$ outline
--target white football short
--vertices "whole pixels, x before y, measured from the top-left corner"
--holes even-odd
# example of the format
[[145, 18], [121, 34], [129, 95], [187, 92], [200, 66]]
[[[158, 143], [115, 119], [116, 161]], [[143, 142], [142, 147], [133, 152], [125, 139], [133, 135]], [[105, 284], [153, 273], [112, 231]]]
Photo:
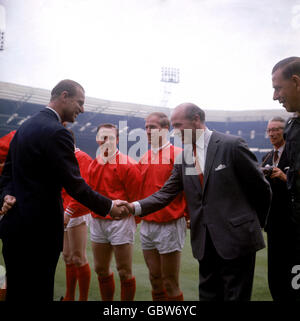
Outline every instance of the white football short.
[[66, 228], [65, 227], [65, 231], [69, 228], [77, 226], [83, 223], [85, 223], [88, 227], [89, 225], [89, 224], [91, 216], [90, 214], [86, 214], [78, 217], [72, 218], [70, 218], [69, 222]]
[[91, 217], [90, 226], [90, 238], [92, 242], [99, 243], [109, 243], [112, 245], [133, 244], [135, 236], [136, 228], [136, 223], [134, 217], [132, 215], [120, 220], [100, 219]]
[[157, 249], [160, 254], [164, 254], [182, 250], [183, 248], [186, 236], [186, 220], [184, 216], [178, 219], [170, 222], [163, 223], [149, 222], [143, 220], [141, 224], [140, 231], [140, 237], [141, 245], [143, 250], [150, 250]]

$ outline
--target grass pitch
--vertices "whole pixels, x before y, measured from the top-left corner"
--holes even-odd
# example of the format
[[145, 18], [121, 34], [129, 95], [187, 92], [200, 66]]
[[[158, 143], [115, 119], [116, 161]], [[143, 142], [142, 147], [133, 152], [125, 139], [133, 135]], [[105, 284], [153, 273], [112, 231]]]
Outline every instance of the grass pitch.
[[[198, 301], [198, 283], [199, 279], [198, 274], [198, 262], [193, 258], [190, 243], [190, 233], [188, 229], [185, 245], [181, 257], [180, 284], [181, 289], [183, 292], [185, 301]], [[145, 264], [139, 239], [139, 228], [138, 226], [135, 239], [133, 261], [133, 273], [136, 278], [136, 290], [135, 301], [151, 301], [151, 287], [148, 275], [148, 270]], [[266, 248], [257, 252], [254, 282], [252, 296], [252, 301], [268, 301], [272, 300], [268, 287], [267, 278], [267, 252]], [[65, 265], [61, 255], [59, 260], [56, 272], [55, 281], [54, 300], [59, 300], [65, 293]], [[101, 301], [96, 274], [93, 269], [93, 257], [90, 242], [88, 242], [87, 253], [92, 272], [92, 277], [90, 286], [89, 297], [90, 301]], [[113, 260], [111, 268], [114, 273], [116, 286], [115, 297], [116, 302], [120, 300], [120, 284], [114, 260]], [[0, 265], [4, 265], [3, 258], [0, 254]], [[78, 298], [78, 285], [77, 288], [77, 294], [76, 298]], [[0, 249], [2, 248], [2, 244], [0, 241]]]

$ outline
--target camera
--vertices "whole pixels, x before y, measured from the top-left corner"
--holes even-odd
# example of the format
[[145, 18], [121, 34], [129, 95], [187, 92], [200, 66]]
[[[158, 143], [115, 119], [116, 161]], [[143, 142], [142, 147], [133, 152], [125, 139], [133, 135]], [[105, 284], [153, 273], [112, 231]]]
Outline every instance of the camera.
[[266, 165], [266, 166], [261, 168], [262, 171], [265, 176], [266, 177], [270, 177], [273, 171], [274, 166]]

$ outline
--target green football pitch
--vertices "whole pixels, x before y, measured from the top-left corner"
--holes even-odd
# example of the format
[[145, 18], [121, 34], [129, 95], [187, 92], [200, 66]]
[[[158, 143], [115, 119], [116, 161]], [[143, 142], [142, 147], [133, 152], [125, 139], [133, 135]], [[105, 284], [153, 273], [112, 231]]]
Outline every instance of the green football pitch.
[[[186, 301], [198, 301], [198, 262], [193, 258], [190, 243], [190, 236], [188, 231], [184, 248], [182, 252], [181, 260], [180, 281], [180, 286]], [[148, 271], [146, 266], [144, 260], [139, 240], [139, 227], [136, 234], [134, 247], [133, 266], [133, 273], [136, 278], [136, 291], [135, 300], [140, 301], [151, 301], [151, 287], [148, 276]], [[269, 291], [267, 281], [267, 253], [266, 248], [257, 252], [255, 272], [254, 282], [252, 296], [252, 301], [268, 301], [272, 300]], [[56, 272], [55, 281], [54, 300], [59, 300], [65, 293], [65, 266], [61, 255]], [[90, 243], [89, 241], [87, 250], [89, 262], [91, 267], [92, 273], [89, 295], [89, 300], [94, 301], [101, 301], [96, 274], [93, 269], [93, 258]], [[116, 291], [115, 294], [115, 300], [120, 301], [120, 284], [117, 271], [115, 267], [115, 263], [113, 260], [111, 268], [115, 276]], [[4, 265], [2, 255], [0, 255], [0, 265]], [[78, 286], [77, 288], [77, 299], [78, 297]], [[0, 241], [0, 250], [2, 245]]]

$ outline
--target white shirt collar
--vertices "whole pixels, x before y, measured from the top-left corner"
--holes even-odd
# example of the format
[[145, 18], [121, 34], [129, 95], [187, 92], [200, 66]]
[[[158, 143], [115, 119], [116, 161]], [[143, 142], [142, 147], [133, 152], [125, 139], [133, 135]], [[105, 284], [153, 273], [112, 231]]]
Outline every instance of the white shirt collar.
[[60, 115], [56, 112], [58, 111], [56, 111], [52, 108], [50, 106], [46, 106], [47, 109], [49, 109], [54, 112], [58, 119], [61, 124], [61, 118]]
[[202, 135], [200, 135], [200, 136], [196, 142], [197, 148], [198, 149], [203, 150], [208, 147], [209, 142], [212, 132], [211, 130], [210, 130], [206, 127]]

